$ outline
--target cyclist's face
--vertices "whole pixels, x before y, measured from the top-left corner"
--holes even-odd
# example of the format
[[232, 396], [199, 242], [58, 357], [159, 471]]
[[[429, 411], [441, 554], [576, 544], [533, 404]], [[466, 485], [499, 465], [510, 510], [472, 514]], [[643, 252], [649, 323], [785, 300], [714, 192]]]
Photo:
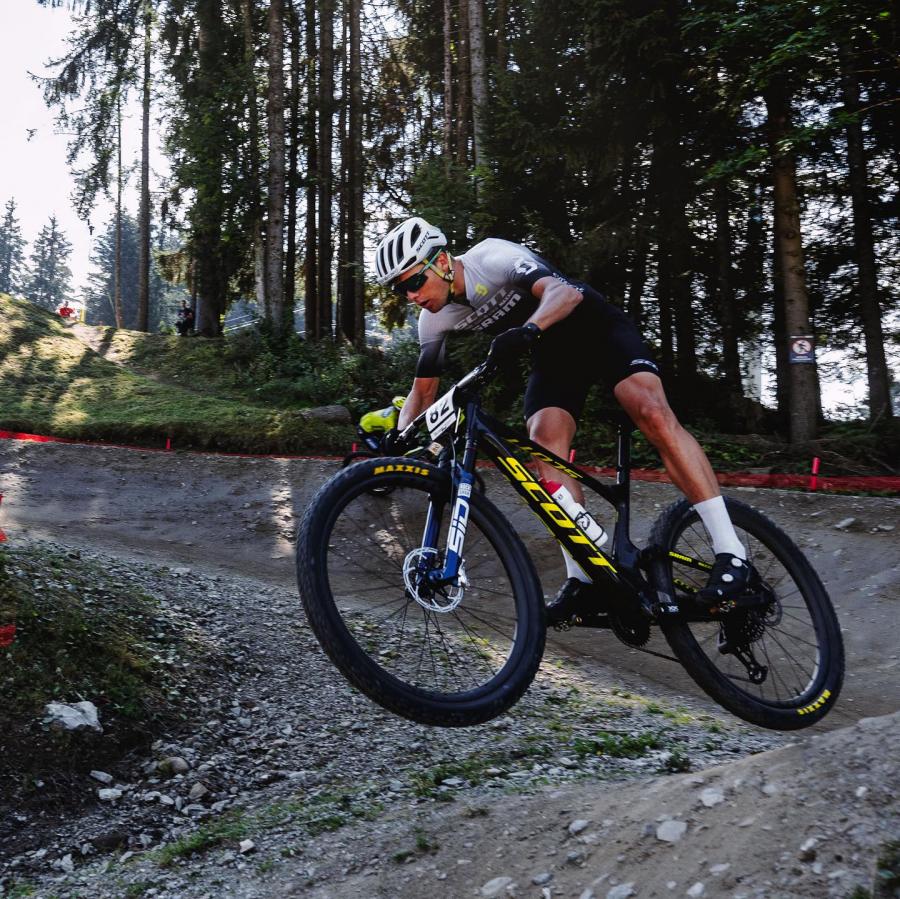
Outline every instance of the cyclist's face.
[[[432, 312], [437, 312], [447, 303], [448, 285], [432, 268], [421, 265], [417, 265], [403, 273], [398, 280], [398, 284], [402, 285], [405, 281], [412, 279], [421, 272], [426, 276], [423, 284], [417, 290], [409, 290], [406, 295], [409, 301]], [[446, 264], [446, 255], [442, 252], [435, 261], [435, 265], [443, 269]]]

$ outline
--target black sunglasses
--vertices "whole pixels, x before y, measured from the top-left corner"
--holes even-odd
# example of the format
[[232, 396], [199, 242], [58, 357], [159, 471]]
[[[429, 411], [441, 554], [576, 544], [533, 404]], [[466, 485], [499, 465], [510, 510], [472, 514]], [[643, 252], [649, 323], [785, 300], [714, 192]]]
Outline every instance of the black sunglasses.
[[428, 267], [427, 264], [425, 268], [403, 281], [394, 283], [391, 288], [394, 293], [406, 299], [410, 291], [418, 291], [426, 283]]
[[439, 254], [440, 250], [430, 259], [426, 261], [423, 269], [401, 282], [394, 282], [391, 286], [392, 291], [399, 296], [405, 298], [409, 298], [407, 293], [417, 291], [423, 287], [426, 282], [428, 269], [432, 267], [432, 264]]

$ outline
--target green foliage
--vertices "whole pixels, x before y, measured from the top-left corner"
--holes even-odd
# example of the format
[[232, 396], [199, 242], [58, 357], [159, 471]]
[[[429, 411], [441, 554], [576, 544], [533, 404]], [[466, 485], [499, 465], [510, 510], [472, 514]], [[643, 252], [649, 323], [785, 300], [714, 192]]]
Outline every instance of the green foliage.
[[224, 843], [236, 843], [248, 836], [251, 832], [250, 823], [242, 811], [231, 811], [218, 819], [202, 826], [183, 837], [157, 850], [154, 857], [158, 864], [163, 868], [172, 866], [177, 860], [199, 854]]
[[33, 246], [28, 282], [26, 288], [26, 294], [31, 300], [47, 310], [54, 310], [67, 299], [70, 288], [71, 272], [68, 266], [68, 260], [72, 251], [72, 246], [60, 229], [56, 217], [51, 215], [49, 221], [41, 230]]
[[900, 839], [886, 842], [881, 848], [876, 862], [875, 883], [873, 893], [873, 899], [890, 899], [900, 894]]
[[473, 174], [464, 168], [441, 159], [427, 159], [419, 165], [412, 178], [410, 187], [411, 207], [419, 215], [442, 230], [447, 237], [451, 252], [460, 252], [465, 248], [470, 237], [471, 224], [477, 208]]
[[[0, 626], [15, 625], [15, 640], [0, 651], [0, 691], [4, 698], [0, 712], [0, 747], [9, 774], [23, 778], [98, 766], [105, 758], [112, 762], [134, 746], [146, 744], [183, 714], [172, 664], [190, 653], [195, 671], [202, 672], [202, 652], [184, 638], [182, 624], [159, 610], [155, 601], [138, 587], [82, 560], [77, 552], [62, 554], [40, 547], [0, 551]], [[105, 736], [87, 751], [83, 744], [91, 738], [77, 733], [42, 731], [33, 727], [48, 701], [73, 702], [88, 698], [98, 706]]]
[[20, 227], [16, 214], [16, 201], [11, 197], [6, 203], [3, 218], [0, 224], [0, 293], [18, 293], [23, 286], [25, 261], [24, 254], [25, 241], [22, 236]]
[[[85, 346], [52, 316], [25, 302], [4, 298], [0, 322], [0, 427], [66, 437], [161, 446], [170, 436], [175, 447], [250, 452], [278, 452], [343, 451], [352, 437], [347, 426], [325, 424], [304, 416], [302, 408], [268, 405], [234, 384], [234, 373], [223, 370], [220, 341], [107, 331], [104, 352], [123, 334], [126, 342], [167, 348], [163, 355], [182, 356], [184, 386], [141, 375], [109, 361]], [[195, 388], [186, 351], [193, 348], [205, 366], [207, 392]], [[343, 385], [347, 395], [353, 390], [348, 374]], [[353, 371], [368, 371], [365, 359]], [[364, 388], [377, 394], [378, 388], [371, 382]], [[389, 399], [393, 384], [381, 388]]]
[[651, 750], [661, 748], [663, 744], [661, 735], [652, 733], [630, 734], [604, 733], [597, 734], [595, 738], [577, 738], [574, 742], [574, 751], [581, 757], [592, 755], [601, 755], [613, 758], [639, 758]]
[[[87, 309], [86, 320], [89, 324], [115, 326], [114, 294], [116, 271], [116, 221], [114, 216], [100, 232], [93, 245], [90, 259], [93, 269], [89, 274], [83, 297]], [[172, 240], [163, 228], [156, 228], [155, 235], [156, 252], [151, 253], [149, 327], [152, 332], [175, 320], [176, 310], [182, 299], [190, 300], [187, 292], [165, 282], [157, 264], [160, 257], [171, 258], [163, 248]], [[124, 328], [138, 327], [138, 292], [139, 236], [137, 222], [125, 211], [122, 217], [121, 240], [121, 291]]]

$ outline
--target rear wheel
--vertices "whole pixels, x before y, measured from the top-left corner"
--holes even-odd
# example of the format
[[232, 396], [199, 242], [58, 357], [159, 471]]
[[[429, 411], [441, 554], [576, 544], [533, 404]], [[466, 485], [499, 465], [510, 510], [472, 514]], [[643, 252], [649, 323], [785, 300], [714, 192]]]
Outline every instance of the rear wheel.
[[[449, 474], [441, 468], [414, 460], [384, 458], [359, 461], [332, 478], [317, 494], [299, 528], [297, 543], [297, 574], [301, 596], [312, 628], [333, 662], [356, 687], [387, 709], [423, 724], [461, 726], [484, 722], [506, 711], [526, 690], [540, 664], [545, 636], [542, 598], [533, 565], [519, 537], [495, 507], [477, 490], [471, 494], [461, 576], [455, 584], [434, 587], [426, 580], [427, 569], [442, 568], [450, 512], [451, 488]], [[440, 525], [432, 547], [421, 545], [429, 513]]]
[[838, 622], [826, 590], [811, 565], [794, 543], [767, 517], [738, 501], [726, 499], [732, 522], [761, 581], [754, 593], [760, 597], [759, 605], [713, 616], [697, 610], [696, 593], [705, 583], [714, 558], [710, 539], [693, 507], [683, 499], [664, 512], [653, 527], [651, 542], [660, 549], [653, 570], [657, 586], [673, 597], [685, 614], [662, 621], [662, 628], [673, 651], [695, 681], [716, 701], [741, 718], [763, 727], [787, 731], [807, 727], [822, 718], [835, 705], [844, 677], [844, 653]]

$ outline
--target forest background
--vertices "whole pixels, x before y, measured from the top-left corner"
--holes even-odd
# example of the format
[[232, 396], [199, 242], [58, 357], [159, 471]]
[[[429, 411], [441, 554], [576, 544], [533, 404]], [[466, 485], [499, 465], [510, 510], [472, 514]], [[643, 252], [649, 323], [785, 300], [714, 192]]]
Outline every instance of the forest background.
[[[44, 96], [68, 135], [78, 214], [88, 219], [102, 196], [112, 197], [117, 211], [95, 243], [95, 272], [84, 295], [89, 321], [147, 331], [168, 325], [180, 298], [195, 305], [198, 333], [218, 341], [230, 313], [259, 313], [262, 350], [287, 377], [299, 354], [297, 329], [309, 345], [333, 344], [344, 357], [388, 346], [385, 329], [408, 324], [404, 305], [372, 285], [366, 254], [391, 222], [417, 212], [442, 226], [457, 251], [488, 234], [528, 243], [572, 275], [586, 278], [629, 312], [655, 345], [673, 401], [684, 416], [735, 431], [780, 429], [796, 444], [814, 439], [823, 424], [818, 366], [790, 359], [791, 338], [806, 337], [866, 369], [869, 429], [889, 429], [898, 389], [889, 362], [897, 357], [898, 201], [900, 146], [896, 2], [682, 2], [450, 0], [86, 0], [71, 3], [74, 25], [67, 54], [40, 75]], [[27, 255], [11, 197], [0, 224], [0, 288], [52, 309], [68, 298], [68, 242], [52, 216]], [[135, 217], [123, 209], [123, 184], [133, 161], [122, 158], [121, 111], [128, 102], [140, 104], [142, 147], [135, 174], [142, 198]], [[774, 357], [777, 413], [759, 406], [759, 369]], [[161, 133], [168, 166], [165, 184], [150, 183], [149, 145]], [[484, 349], [461, 347], [463, 362]]]

